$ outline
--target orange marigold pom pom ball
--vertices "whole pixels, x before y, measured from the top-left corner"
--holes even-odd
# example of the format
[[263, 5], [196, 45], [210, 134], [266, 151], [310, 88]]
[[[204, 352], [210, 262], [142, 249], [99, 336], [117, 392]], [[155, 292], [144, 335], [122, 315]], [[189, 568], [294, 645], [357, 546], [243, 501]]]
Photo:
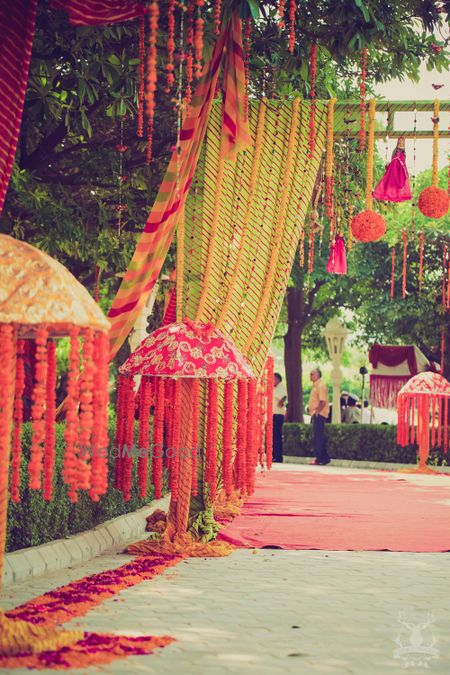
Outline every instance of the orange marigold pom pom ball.
[[351, 222], [351, 228], [353, 236], [359, 241], [365, 243], [377, 241], [385, 235], [386, 231], [386, 224], [384, 219], [381, 215], [370, 209], [366, 209], [354, 217]]
[[431, 186], [424, 189], [419, 196], [418, 203], [418, 207], [422, 214], [429, 218], [439, 219], [447, 213], [450, 207], [450, 199], [446, 190], [435, 186]]

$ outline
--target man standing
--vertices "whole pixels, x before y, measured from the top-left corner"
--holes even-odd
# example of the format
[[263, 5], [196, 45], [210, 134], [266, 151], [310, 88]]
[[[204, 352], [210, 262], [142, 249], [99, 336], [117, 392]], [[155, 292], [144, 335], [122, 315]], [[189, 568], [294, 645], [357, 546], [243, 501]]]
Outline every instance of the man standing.
[[273, 456], [272, 458], [274, 462], [283, 462], [283, 447], [282, 430], [285, 412], [285, 406], [287, 395], [286, 389], [282, 383], [282, 376], [278, 373], [274, 373], [273, 409]]
[[328, 390], [326, 385], [321, 379], [321, 372], [319, 368], [314, 368], [310, 374], [310, 378], [313, 384], [308, 407], [313, 427], [313, 448], [316, 459], [312, 464], [319, 465], [325, 465], [330, 463], [330, 459], [327, 452], [325, 434], [325, 421], [329, 414], [329, 407]]

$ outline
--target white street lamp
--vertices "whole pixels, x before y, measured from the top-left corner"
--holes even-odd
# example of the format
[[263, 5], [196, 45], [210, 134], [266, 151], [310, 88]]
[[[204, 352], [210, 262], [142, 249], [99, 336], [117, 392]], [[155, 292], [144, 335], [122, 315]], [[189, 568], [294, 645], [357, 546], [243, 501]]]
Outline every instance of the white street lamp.
[[340, 405], [341, 387], [343, 376], [340, 364], [345, 344], [346, 337], [348, 332], [337, 317], [332, 317], [327, 323], [323, 332], [326, 342], [329, 355], [333, 366], [331, 374], [332, 388], [333, 386], [332, 424], [338, 424], [341, 422], [341, 409]]

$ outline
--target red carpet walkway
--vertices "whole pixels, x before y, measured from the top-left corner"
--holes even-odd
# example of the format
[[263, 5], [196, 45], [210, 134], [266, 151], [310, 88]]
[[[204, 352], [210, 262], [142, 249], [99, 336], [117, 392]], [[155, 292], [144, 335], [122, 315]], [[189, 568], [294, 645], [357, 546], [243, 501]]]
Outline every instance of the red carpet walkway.
[[219, 537], [240, 547], [279, 547], [285, 549], [354, 550], [379, 550], [425, 552], [450, 551], [450, 477], [445, 475], [427, 476], [375, 471], [341, 470], [329, 467], [288, 470], [284, 467], [258, 475], [255, 493], [244, 506], [241, 514], [222, 530]]

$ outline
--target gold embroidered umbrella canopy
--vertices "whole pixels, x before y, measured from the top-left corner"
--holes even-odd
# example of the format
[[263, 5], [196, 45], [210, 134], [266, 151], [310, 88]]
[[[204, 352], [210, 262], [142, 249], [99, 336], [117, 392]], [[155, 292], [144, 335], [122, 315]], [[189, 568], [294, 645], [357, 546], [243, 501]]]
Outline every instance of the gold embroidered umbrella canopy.
[[[28, 488], [41, 491], [45, 500], [50, 501], [53, 495], [53, 471], [55, 455], [55, 428], [56, 338], [70, 336], [67, 412], [65, 435], [66, 446], [62, 474], [71, 500], [76, 503], [79, 490], [87, 490], [95, 502], [107, 489], [107, 454], [99, 450], [108, 448], [107, 423], [109, 342], [108, 337], [109, 323], [86, 289], [59, 263], [40, 250], [6, 235], [0, 235], [0, 549], [0, 583], [2, 577], [6, 537], [9, 474], [11, 498], [20, 502], [21, 434], [23, 406], [25, 341], [33, 341], [35, 350], [35, 373], [31, 406], [32, 438], [28, 468]], [[9, 619], [0, 611], [0, 655], [8, 655], [52, 649], [82, 639], [81, 631], [63, 631], [35, 626], [27, 622]]]

